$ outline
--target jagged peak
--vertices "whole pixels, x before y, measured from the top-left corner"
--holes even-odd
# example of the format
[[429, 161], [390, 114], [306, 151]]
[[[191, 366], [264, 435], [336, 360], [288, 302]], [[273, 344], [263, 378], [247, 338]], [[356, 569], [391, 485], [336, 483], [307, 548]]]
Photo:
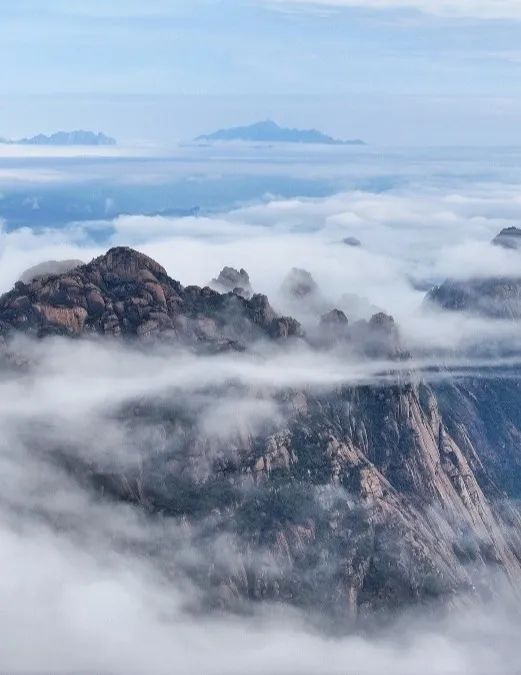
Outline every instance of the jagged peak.
[[381, 329], [386, 331], [390, 330], [394, 330], [396, 327], [395, 321], [393, 317], [383, 312], [379, 312], [370, 318], [369, 325], [373, 328]]
[[250, 279], [247, 271], [243, 268], [237, 269], [229, 266], [225, 266], [216, 278], [212, 279], [209, 286], [220, 292], [233, 292], [244, 297], [250, 297], [252, 290]]
[[334, 309], [329, 312], [325, 314], [321, 317], [321, 325], [330, 326], [346, 326], [348, 323], [348, 319], [345, 313], [341, 310], [337, 309]]

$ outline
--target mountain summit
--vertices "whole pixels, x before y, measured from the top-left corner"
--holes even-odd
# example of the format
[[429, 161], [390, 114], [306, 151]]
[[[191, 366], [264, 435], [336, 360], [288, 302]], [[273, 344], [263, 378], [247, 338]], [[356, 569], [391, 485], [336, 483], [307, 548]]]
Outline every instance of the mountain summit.
[[366, 145], [363, 141], [358, 139], [352, 140], [340, 140], [327, 135], [315, 129], [302, 130], [282, 127], [270, 119], [249, 125], [219, 130], [213, 133], [197, 137], [194, 141], [236, 141], [293, 143], [339, 145]]

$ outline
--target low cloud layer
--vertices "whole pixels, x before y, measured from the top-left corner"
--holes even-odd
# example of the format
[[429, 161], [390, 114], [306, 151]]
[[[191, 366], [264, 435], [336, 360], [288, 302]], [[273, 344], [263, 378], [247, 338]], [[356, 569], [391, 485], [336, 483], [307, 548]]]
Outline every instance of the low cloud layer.
[[[7, 672], [171, 673], [196, 674], [252, 673], [303, 674], [414, 675], [420, 670], [431, 675], [508, 675], [515, 673], [519, 620], [506, 606], [469, 607], [435, 620], [418, 613], [394, 617], [390, 628], [370, 636], [365, 634], [326, 636], [297, 611], [277, 606], [253, 607], [243, 616], [193, 613], [199, 594], [179, 569], [200, 564], [201, 552], [186, 525], [169, 518], [152, 520], [131, 507], [94, 498], [70, 472], [59, 468], [55, 454], [66, 443], [78, 461], [96, 462], [121, 472], [139, 460], [140, 439], [132, 439], [110, 411], [140, 397], [171, 396], [181, 389], [185, 406], [193, 396], [204, 422], [203, 433], [220, 436], [228, 431], [236, 436], [282, 414], [271, 401], [254, 398], [254, 391], [266, 394], [282, 364], [270, 359], [232, 362], [228, 357], [209, 359], [169, 353], [129, 350], [117, 345], [52, 340], [46, 345], [23, 341], [16, 346], [21, 362], [33, 364], [20, 378], [2, 370], [0, 425], [3, 433], [0, 443], [0, 590], [1, 668]], [[240, 378], [252, 397], [221, 397], [210, 415], [205, 411], [198, 389], [221, 385]], [[231, 549], [216, 537], [211, 545], [224, 564], [233, 564]], [[286, 386], [304, 375], [292, 375], [290, 364], [280, 385]], [[300, 358], [309, 387], [313, 367]], [[315, 377], [325, 370], [323, 362]]]
[[[517, 324], [424, 310], [425, 289], [448, 276], [456, 278], [519, 275], [521, 254], [489, 244], [500, 229], [521, 221], [521, 206], [515, 180], [498, 182], [459, 180], [406, 185], [386, 192], [346, 191], [330, 197], [282, 199], [268, 196], [260, 203], [204, 216], [183, 218], [128, 215], [103, 223], [73, 223], [61, 229], [3, 231], [0, 241], [0, 291], [8, 290], [26, 268], [47, 259], [91, 259], [113, 245], [131, 245], [153, 257], [183, 284], [207, 284], [225, 264], [248, 269], [254, 290], [267, 293], [277, 310], [296, 313], [308, 328], [316, 324], [324, 307], [351, 307], [357, 319], [380, 308], [395, 315], [412, 358], [403, 362], [363, 359], [344, 348], [322, 352], [302, 343], [281, 349], [257, 343], [249, 353], [208, 357], [162, 348], [130, 349], [116, 343], [51, 339], [35, 343], [24, 339], [16, 343], [17, 361], [0, 369], [0, 539], [0, 631], [0, 669], [10, 672], [172, 673], [244, 673], [388, 675], [515, 675], [518, 659], [519, 616], [509, 608], [508, 595], [493, 606], [467, 606], [435, 620], [420, 613], [395, 617], [386, 630], [353, 635], [324, 633], [303, 614], [280, 606], [248, 607], [243, 616], [201, 611], [201, 593], [186, 570], [198, 570], [209, 555], [226, 569], [235, 565], [235, 548], [216, 531], [211, 517], [204, 532], [191, 529], [181, 518], [147, 518], [147, 510], [100, 498], [59, 461], [65, 453], [78, 466], [99, 466], [109, 475], [140, 469], [144, 451], [168, 445], [164, 424], [125, 425], [119, 412], [147, 400], [179, 404], [194, 420], [201, 441], [199, 462], [190, 468], [200, 480], [215, 457], [226, 461], [244, 446], [243, 440], [284, 427], [289, 400], [277, 395], [284, 390], [320, 391], [365, 384], [494, 376], [498, 368], [510, 367], [514, 377], [520, 361], [492, 351], [484, 357], [469, 356], [472, 347], [501, 343], [520, 349]], [[292, 266], [309, 270], [319, 286], [319, 296], [310, 304], [291, 305], [279, 288]], [[100, 244], [91, 233], [102, 224], [110, 234]], [[258, 564], [274, 564], [264, 551], [257, 550]], [[355, 237], [362, 245], [354, 247], [343, 241]]]

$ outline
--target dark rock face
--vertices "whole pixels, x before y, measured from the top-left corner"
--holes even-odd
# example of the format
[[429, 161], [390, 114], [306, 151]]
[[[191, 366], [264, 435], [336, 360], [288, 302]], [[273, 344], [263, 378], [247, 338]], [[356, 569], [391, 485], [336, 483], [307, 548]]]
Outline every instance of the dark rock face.
[[516, 279], [510, 278], [493, 278], [491, 279], [474, 279], [462, 281], [448, 280], [439, 286], [434, 287], [426, 296], [426, 301], [447, 310], [454, 311], [463, 311], [498, 319], [521, 319], [521, 278]]
[[337, 309], [333, 309], [328, 313], [322, 316], [321, 321], [321, 326], [345, 326], [348, 324], [348, 320], [344, 312]]
[[222, 347], [239, 347], [261, 337], [292, 337], [300, 334], [300, 327], [296, 321], [277, 316], [264, 296], [254, 296], [250, 301], [234, 294], [220, 294], [208, 288], [186, 287], [171, 279], [160, 265], [146, 256], [129, 248], [113, 248], [106, 255], [64, 274], [43, 276], [28, 284], [18, 282], [14, 289], [0, 299], [0, 319], [3, 333], [13, 329], [39, 336], [51, 334], [78, 336], [87, 332], [116, 336], [154, 337], [183, 343]]
[[508, 249], [516, 249], [521, 248], [521, 229], [514, 226], [506, 228], [504, 228], [494, 239], [492, 243], [495, 245], [498, 245]]
[[[256, 434], [222, 441], [201, 434], [197, 418], [187, 413], [175, 396], [158, 406], [145, 402], [136, 405], [127, 419], [129, 438], [161, 421], [162, 439], [147, 446], [138, 470], [119, 475], [91, 466], [84, 468], [94, 488], [161, 518], [180, 518], [193, 532], [208, 531], [228, 542], [229, 567], [213, 550], [206, 550], [195, 574], [211, 606], [238, 608], [244, 599], [259, 601], [277, 600], [348, 619], [375, 611], [437, 600], [455, 605], [469, 595], [494, 593], [499, 579], [515, 587], [521, 579], [521, 517], [514, 501], [520, 493], [517, 477], [521, 467], [518, 440], [521, 427], [520, 408], [504, 411], [500, 428], [479, 409], [504, 393], [504, 383], [496, 382], [490, 388], [416, 385], [405, 384], [380, 387], [350, 387], [318, 395], [301, 391], [282, 391], [277, 399], [285, 411], [284, 422], [272, 424]], [[498, 439], [508, 448], [503, 459], [497, 451]], [[508, 479], [506, 462], [510, 462], [513, 474]], [[519, 389], [514, 400], [521, 402]]]
[[246, 298], [251, 297], [252, 289], [248, 273], [243, 269], [237, 270], [231, 267], [224, 267], [217, 278], [212, 280], [211, 287], [220, 292], [233, 292]]

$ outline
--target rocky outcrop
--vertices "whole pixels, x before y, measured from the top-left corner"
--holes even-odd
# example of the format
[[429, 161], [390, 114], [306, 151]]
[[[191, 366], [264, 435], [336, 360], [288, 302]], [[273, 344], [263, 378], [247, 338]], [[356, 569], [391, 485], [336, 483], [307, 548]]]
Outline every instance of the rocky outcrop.
[[239, 271], [231, 267], [224, 267], [221, 271], [218, 277], [211, 281], [210, 286], [221, 293], [233, 292], [246, 298], [252, 297], [252, 289], [248, 273], [242, 267]]
[[323, 327], [340, 326], [347, 326], [348, 320], [344, 312], [338, 309], [334, 309], [329, 312], [321, 317], [321, 324]]
[[501, 247], [509, 249], [516, 249], [521, 248], [521, 228], [513, 226], [511, 227], [505, 228], [494, 238], [492, 243]]
[[510, 319], [517, 320], [521, 319], [521, 277], [519, 278], [492, 278], [463, 280], [465, 281], [448, 280], [439, 286], [434, 287], [426, 296], [426, 304], [434, 306], [451, 311], [461, 311], [497, 319]]
[[301, 335], [301, 328], [294, 319], [277, 316], [265, 296], [255, 295], [249, 300], [236, 294], [221, 294], [209, 288], [185, 287], [170, 278], [160, 265], [146, 256], [131, 249], [122, 247], [112, 249], [87, 265], [77, 267], [65, 273], [40, 276], [30, 283], [18, 282], [13, 290], [0, 298], [0, 329], [4, 334], [16, 330], [39, 336], [52, 334], [76, 336], [89, 333], [145, 339], [151, 337], [188, 344], [219, 348], [244, 348], [245, 344], [264, 337], [285, 338]]
[[[506, 276], [475, 278], [460, 280], [448, 279], [441, 284], [434, 287], [427, 293], [425, 301], [426, 306], [432, 306], [451, 311], [461, 311], [496, 319], [506, 319], [517, 320], [521, 319], [521, 272], [519, 276]], [[492, 243], [507, 249], [518, 249], [521, 245], [521, 229], [514, 227], [510, 227], [502, 230], [494, 239]]]

